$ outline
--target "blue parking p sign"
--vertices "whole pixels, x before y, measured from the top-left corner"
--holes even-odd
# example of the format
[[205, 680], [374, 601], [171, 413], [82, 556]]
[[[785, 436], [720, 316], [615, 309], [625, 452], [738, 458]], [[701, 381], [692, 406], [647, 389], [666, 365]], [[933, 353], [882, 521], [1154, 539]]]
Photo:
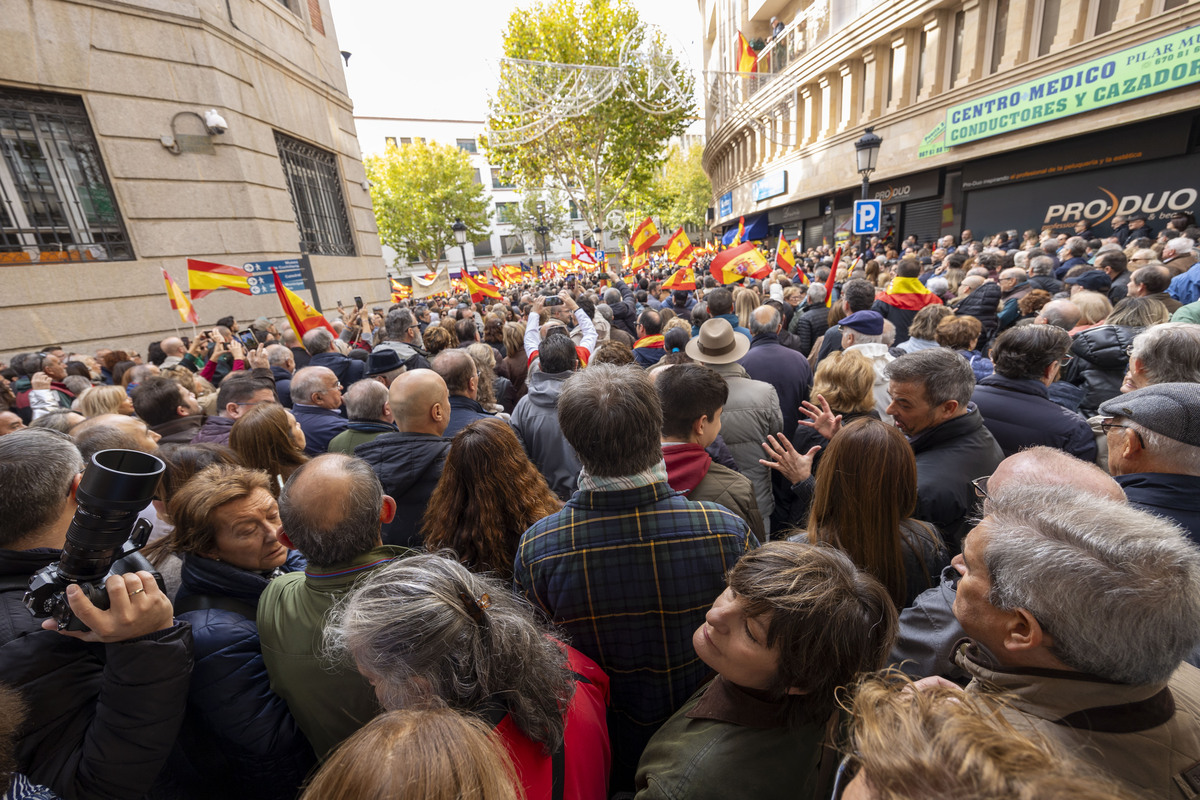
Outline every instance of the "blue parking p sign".
[[881, 200], [859, 200], [854, 202], [853, 223], [853, 231], [854, 235], [877, 234], [881, 231]]

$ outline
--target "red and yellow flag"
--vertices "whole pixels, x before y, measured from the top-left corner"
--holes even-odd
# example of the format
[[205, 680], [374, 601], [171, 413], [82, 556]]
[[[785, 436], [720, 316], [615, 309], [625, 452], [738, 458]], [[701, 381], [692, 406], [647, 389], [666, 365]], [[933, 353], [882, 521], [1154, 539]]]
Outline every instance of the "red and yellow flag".
[[693, 269], [689, 267], [684, 267], [679, 269], [666, 280], [662, 283], [662, 288], [673, 291], [680, 290], [690, 291], [696, 289], [695, 275]]
[[577, 262], [594, 267], [597, 265], [597, 261], [594, 250], [575, 239], [571, 239], [572, 253], [572, 259]]
[[501, 295], [499, 288], [492, 284], [482, 277], [475, 277], [465, 272], [463, 274], [463, 281], [467, 292], [469, 292], [472, 302], [482, 302], [486, 296], [495, 299], [500, 299]]
[[635, 253], [640, 253], [646, 251], [657, 242], [659, 238], [659, 233], [651, 217], [647, 217], [633, 232], [630, 238], [630, 244]]
[[878, 296], [877, 299], [896, 308], [906, 310], [919, 310], [929, 305], [942, 304], [941, 298], [929, 291], [925, 285], [920, 282], [919, 278], [895, 277], [892, 281], [886, 292]]
[[835, 253], [829, 276], [825, 284], [826, 294], [825, 303], [826, 307], [831, 307], [832, 303], [832, 293], [836, 279], [839, 262], [842, 252], [842, 248], [838, 247]]
[[642, 251], [635, 253], [631, 261], [630, 269], [635, 272], [649, 267], [649, 254], [645, 251]]
[[729, 246], [730, 247], [736, 247], [742, 244], [745, 239], [745, 234], [744, 217], [739, 217], [738, 230], [736, 236]]
[[690, 266], [696, 257], [696, 251], [681, 226], [667, 241], [665, 247], [666, 255], [670, 261], [684, 267]]
[[293, 330], [300, 339], [308, 332], [319, 327], [323, 327], [336, 337], [337, 333], [321, 313], [312, 307], [284, 285], [273, 267], [272, 272], [275, 286], [281, 305]]
[[775, 258], [777, 266], [784, 270], [789, 276], [796, 267], [795, 255], [790, 243], [786, 240], [781, 229], [777, 245]]
[[228, 288], [246, 295], [252, 295], [247, 274], [242, 268], [233, 266], [187, 258], [188, 282], [191, 299], [199, 299], [218, 289]]
[[167, 291], [172, 309], [176, 310], [184, 322], [198, 323], [198, 317], [194, 308], [183, 292], [170, 277], [165, 268], [161, 268]]
[[406, 285], [394, 279], [389, 279], [391, 290], [391, 298], [393, 303], [398, 303], [402, 300], [412, 297], [412, 289], [411, 285]]
[[754, 243], [748, 242], [741, 245], [729, 248], [714, 258], [709, 267], [711, 273], [723, 284], [728, 284], [750, 277], [759, 279], [767, 277], [770, 273], [770, 268], [765, 258]]
[[742, 33], [739, 30], [736, 51], [736, 60], [737, 72], [748, 73], [756, 73], [758, 56]]

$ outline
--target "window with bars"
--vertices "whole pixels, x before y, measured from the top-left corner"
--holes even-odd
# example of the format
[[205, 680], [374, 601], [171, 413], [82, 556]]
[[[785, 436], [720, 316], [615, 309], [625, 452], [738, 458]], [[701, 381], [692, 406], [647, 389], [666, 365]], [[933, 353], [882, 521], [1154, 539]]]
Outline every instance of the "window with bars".
[[287, 182], [300, 234], [301, 245], [310, 253], [318, 255], [354, 256], [356, 252], [336, 162], [336, 156], [331, 152], [312, 146], [276, 131], [275, 140]]
[[130, 260], [135, 257], [83, 103], [80, 97], [0, 88], [0, 264], [41, 262]]

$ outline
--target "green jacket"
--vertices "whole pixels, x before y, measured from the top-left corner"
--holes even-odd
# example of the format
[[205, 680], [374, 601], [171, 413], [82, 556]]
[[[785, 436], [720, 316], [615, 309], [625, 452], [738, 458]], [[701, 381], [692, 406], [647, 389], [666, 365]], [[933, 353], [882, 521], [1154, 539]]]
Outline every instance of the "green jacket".
[[719, 676], [701, 688], [653, 735], [640, 760], [635, 781], [638, 800], [726, 800], [737, 797], [758, 800], [811, 800], [829, 795], [821, 785], [820, 763], [826, 726], [810, 722], [793, 731], [786, 726], [785, 715], [791, 704], [804, 701], [796, 695], [785, 699], [783, 703], [764, 702]]
[[414, 551], [401, 547], [382, 545], [346, 563], [327, 567], [310, 566], [307, 570], [282, 576], [271, 582], [260, 597], [257, 621], [262, 652], [270, 680], [271, 689], [284, 699], [319, 759], [324, 759], [339, 743], [362, 727], [381, 711], [372, 686], [351, 663], [329, 664], [321, 655], [325, 619], [330, 608], [347, 593], [362, 576], [395, 559], [411, 555]]
[[1200, 323], [1200, 300], [1184, 306], [1174, 312], [1171, 318], [1171, 322]]
[[347, 455], [354, 455], [354, 450], [357, 446], [371, 441], [382, 434], [397, 431], [396, 426], [391, 423], [367, 421], [351, 421], [347, 429], [336, 435], [330, 442], [327, 448], [327, 452], [334, 453], [343, 453]]

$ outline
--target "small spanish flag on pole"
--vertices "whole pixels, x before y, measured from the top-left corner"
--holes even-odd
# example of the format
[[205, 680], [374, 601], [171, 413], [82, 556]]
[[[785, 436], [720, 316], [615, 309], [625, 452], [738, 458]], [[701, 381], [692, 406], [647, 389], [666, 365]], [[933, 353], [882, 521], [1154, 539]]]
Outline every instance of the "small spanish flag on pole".
[[665, 251], [669, 260], [680, 266], [689, 267], [696, 258], [695, 249], [681, 226], [668, 240], [665, 246]]
[[227, 288], [246, 295], [252, 295], [247, 273], [239, 267], [187, 258], [188, 285], [191, 299], [199, 299], [218, 289]]
[[790, 244], [783, 235], [782, 229], [780, 232], [776, 250], [776, 265], [790, 275], [792, 271], [796, 269], [796, 262], [794, 253]]
[[679, 290], [691, 291], [696, 289], [695, 275], [693, 269], [689, 267], [684, 267], [679, 269], [669, 278], [662, 285], [662, 289], [674, 291]]
[[767, 277], [770, 273], [770, 269], [765, 258], [754, 243], [749, 242], [727, 249], [713, 259], [709, 267], [711, 273], [723, 284], [730, 284], [748, 277], [759, 279]]
[[190, 322], [194, 325], [198, 323], [198, 317], [194, 308], [183, 292], [170, 277], [165, 268], [161, 268], [167, 291], [172, 309], [176, 310], [183, 321]]
[[630, 238], [630, 244], [635, 254], [641, 253], [647, 250], [657, 242], [659, 238], [659, 233], [651, 217], [647, 217], [633, 232]]
[[300, 339], [308, 332], [316, 328], [323, 327], [336, 337], [336, 332], [321, 313], [313, 308], [291, 290], [284, 286], [276, 271], [272, 268], [274, 283], [281, 305], [293, 330]]
[[831, 307], [832, 303], [832, 293], [836, 279], [839, 262], [842, 252], [842, 248], [838, 247], [835, 253], [829, 276], [825, 284], [826, 294], [825, 303], [826, 307]]
[[757, 73], [757, 68], [758, 57], [742, 33], [739, 30], [738, 34], [736, 62], [737, 72], [742, 73]]
[[494, 299], [498, 299], [502, 296], [500, 290], [494, 285], [481, 278], [476, 278], [467, 273], [463, 273], [463, 280], [466, 289], [469, 292], [472, 302], [482, 302], [486, 296]]

